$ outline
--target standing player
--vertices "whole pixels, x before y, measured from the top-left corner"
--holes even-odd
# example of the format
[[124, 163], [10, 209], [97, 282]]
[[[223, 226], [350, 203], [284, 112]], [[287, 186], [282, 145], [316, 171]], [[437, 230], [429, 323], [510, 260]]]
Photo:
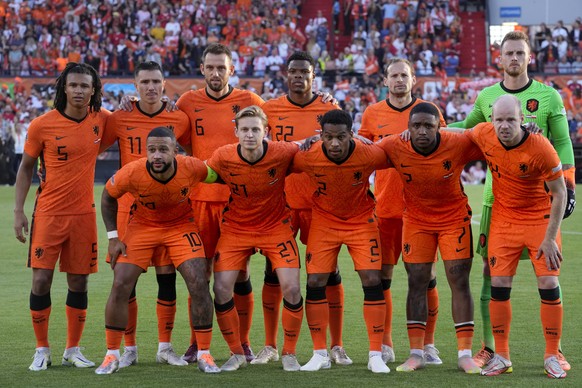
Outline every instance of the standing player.
[[247, 365], [239, 334], [239, 321], [233, 299], [233, 291], [239, 271], [246, 271], [248, 258], [258, 248], [266, 256], [280, 281], [284, 299], [283, 322], [285, 337], [282, 359], [283, 369], [287, 371], [297, 371], [300, 367], [295, 354], [303, 317], [303, 300], [301, 296], [299, 280], [300, 270], [299, 254], [291, 222], [291, 214], [286, 202], [284, 188], [289, 167], [299, 148], [297, 144], [284, 142], [269, 142], [265, 140], [267, 119], [263, 111], [258, 106], [251, 106], [240, 111], [235, 118], [236, 127], [235, 131], [240, 143], [220, 147], [207, 162], [229, 187], [231, 192], [229, 203], [224, 212], [220, 236], [214, 260], [214, 287], [217, 321], [233, 355], [221, 368], [222, 371], [232, 371]]
[[440, 111], [431, 103], [423, 102], [411, 108], [409, 124], [410, 142], [405, 142], [398, 136], [391, 136], [381, 141], [380, 146], [384, 149], [403, 184], [404, 196], [403, 229], [402, 233], [403, 249], [403, 259], [408, 274], [407, 325], [410, 344], [410, 356], [405, 363], [397, 367], [398, 371], [409, 372], [425, 367], [424, 340], [426, 323], [428, 314], [426, 290], [430, 281], [438, 248], [441, 254], [452, 296], [452, 310], [458, 348], [458, 368], [467, 373], [478, 373], [482, 370], [473, 362], [471, 350], [474, 330], [473, 311], [473, 301], [470, 290], [469, 278], [473, 254], [471, 224], [471, 211], [460, 181], [460, 176], [467, 162], [482, 158], [482, 154], [466, 135], [439, 132]]
[[[156, 127], [147, 136], [147, 157], [130, 163], [119, 170], [107, 183], [102, 196], [102, 214], [109, 238], [109, 252], [114, 275], [112, 288], [105, 311], [107, 354], [101, 366], [95, 370], [97, 374], [111, 374], [119, 369], [119, 349], [127, 323], [128, 306], [127, 301], [141, 273], [146, 271], [157, 249], [162, 247], [184, 279], [190, 295], [197, 301], [191, 304], [190, 312], [192, 325], [196, 327], [211, 325], [213, 315], [212, 302], [206, 277], [207, 265], [204, 248], [189, 200], [191, 187], [205, 180], [214, 181], [216, 174], [208, 174], [206, 164], [194, 158], [177, 155], [176, 137], [168, 127]], [[122, 242], [118, 237], [117, 222], [118, 198], [129, 192], [134, 198], [134, 208]], [[204, 350], [198, 357], [198, 368], [207, 373], [220, 372], [208, 350]], [[200, 335], [198, 339], [202, 349], [208, 349], [211, 340]]]
[[495, 355], [484, 367], [480, 374], [490, 376], [513, 372], [509, 349], [509, 334], [512, 315], [510, 297], [512, 281], [524, 247], [527, 251], [536, 275], [541, 304], [540, 314], [546, 344], [544, 356], [544, 370], [550, 378], [565, 378], [566, 373], [558, 361], [559, 343], [562, 331], [563, 310], [558, 279], [562, 259], [559, 229], [566, 206], [567, 193], [559, 157], [549, 141], [545, 137], [531, 135], [521, 128], [524, 118], [521, 108], [522, 103], [516, 96], [506, 95], [495, 100], [492, 109], [491, 123], [480, 123], [467, 134], [484, 153], [493, 178], [493, 192], [495, 199], [493, 204], [488, 247], [491, 281], [491, 301], [489, 306], [495, 344]]
[[[313, 91], [312, 85], [315, 75], [315, 62], [309, 54], [301, 51], [292, 54], [287, 61], [287, 79], [289, 94], [268, 101], [262, 106], [267, 116], [272, 139], [276, 141], [297, 141], [316, 135], [320, 128], [319, 120], [327, 111], [338, 109], [337, 106], [325, 103]], [[265, 333], [265, 346], [251, 363], [260, 364], [278, 360], [277, 335], [282, 294], [278, 279], [267, 260], [262, 296]], [[306, 174], [293, 174], [286, 179], [285, 195], [292, 212], [293, 228], [296, 232], [301, 231], [300, 238], [302, 243], [306, 245], [311, 219], [312, 195], [315, 190]], [[343, 287], [340, 274], [337, 270], [329, 277], [326, 290], [330, 317], [331, 361], [341, 365], [349, 365], [353, 362], [347, 355], [343, 347], [342, 335], [343, 327]]]
[[59, 270], [67, 273], [68, 291], [66, 304], [67, 324], [67, 339], [62, 364], [66, 366], [93, 367], [94, 363], [86, 359], [80, 351], [79, 344], [86, 321], [88, 275], [97, 272], [97, 230], [93, 190], [96, 159], [99, 153], [101, 139], [109, 112], [101, 109], [102, 86], [96, 71], [91, 66], [70, 62], [56, 81], [55, 109], [33, 120], [30, 126], [16, 182], [14, 231], [18, 240], [24, 243], [28, 232], [28, 220], [23, 209], [37, 159], [41, 158], [42, 179], [38, 191], [32, 220], [28, 266], [32, 268], [32, 288], [30, 296], [30, 307], [37, 344], [33, 361], [29, 368], [33, 371], [45, 370], [51, 363], [51, 355], [48, 338], [48, 327], [51, 307], [50, 291], [56, 262], [60, 259]]
[[[184, 93], [177, 102], [178, 107], [189, 116], [191, 129], [191, 145], [192, 155], [202, 160], [207, 160], [218, 147], [239, 142], [234, 133], [234, 117], [241, 109], [253, 105], [261, 106], [264, 102], [260, 97], [249, 91], [232, 88], [228, 83], [229, 79], [234, 73], [231, 50], [222, 44], [211, 44], [204, 51], [200, 68], [206, 83], [206, 88]], [[222, 185], [199, 184], [191, 192], [191, 200], [195, 217], [199, 225], [206, 252], [206, 257], [210, 261], [214, 256], [219, 234], [222, 212], [228, 201], [230, 189]], [[254, 358], [250, 345], [249, 337], [254, 301], [250, 279], [236, 284], [234, 291], [235, 295], [234, 299], [241, 322], [241, 341], [249, 362]], [[196, 344], [196, 334], [192, 332], [191, 345], [183, 357], [189, 364], [197, 361], [197, 350], [201, 350]], [[211, 335], [212, 327], [195, 328], [200, 334]]]
[[[136, 87], [140, 100], [135, 103], [135, 108], [130, 111], [120, 110], [113, 113], [108, 119], [106, 135], [102, 140], [102, 148], [108, 147], [118, 140], [120, 155], [120, 167], [146, 156], [146, 139], [151, 129], [164, 125], [173, 130], [179, 142], [189, 144], [190, 129], [188, 117], [181, 111], [166, 112], [166, 103], [161, 101], [165, 84], [162, 68], [158, 63], [149, 61], [138, 64], [134, 74]], [[158, 337], [159, 341], [157, 358], [158, 362], [181, 366], [188, 364], [174, 353], [171, 343], [171, 338], [176, 308], [176, 272], [171, 260], [162, 252], [158, 252], [152, 261], [156, 268], [156, 277], [159, 286], [156, 310], [158, 318]], [[123, 368], [137, 363], [138, 358], [136, 345], [137, 305], [134, 288], [130, 296], [129, 305], [128, 323], [125, 333], [125, 350], [119, 361], [119, 367]], [[124, 238], [125, 232], [134, 198], [129, 193], [119, 199], [118, 210], [118, 231], [120, 239]]]
[[[389, 169], [376, 172], [375, 191], [377, 200], [376, 211], [382, 247], [382, 283], [386, 304], [386, 311], [385, 328], [382, 349], [382, 355], [385, 362], [395, 362], [392, 337], [392, 305], [391, 284], [394, 267], [397, 263], [401, 253], [402, 241], [402, 216], [404, 208], [402, 196], [403, 185], [396, 171]], [[413, 65], [405, 59], [398, 58], [393, 60], [387, 65], [384, 84], [389, 90], [389, 95], [387, 99], [370, 106], [364, 111], [361, 127], [358, 134], [376, 142], [388, 136], [397, 135], [404, 131], [407, 127], [411, 109], [423, 101], [412, 96], [412, 88], [416, 82]], [[428, 303], [428, 318], [426, 326], [424, 349], [425, 360], [427, 364], [441, 364], [437, 349], [434, 345], [434, 336], [438, 314], [439, 299], [436, 284], [436, 269], [433, 264], [433, 270], [427, 291]], [[446, 126], [444, 119], [440, 114], [440, 126]]]
[[329, 310], [326, 295], [326, 286], [329, 276], [337, 269], [337, 258], [342, 244], [346, 244], [354, 262], [354, 266], [360, 277], [364, 292], [364, 314], [370, 345], [368, 368], [375, 373], [389, 373], [389, 369], [382, 360], [381, 349], [385, 312], [385, 304], [381, 283], [381, 251], [374, 209], [375, 202], [370, 192], [368, 179], [374, 170], [389, 167], [384, 153], [377, 145], [364, 145], [353, 140], [352, 119], [349, 113], [339, 110], [331, 110], [321, 118], [322, 141], [317, 143], [307, 152], [297, 153], [292, 166], [292, 172], [306, 172], [314, 185], [312, 218], [306, 256], [307, 279], [306, 314], [314, 346], [313, 356], [309, 362], [300, 368], [303, 372], [330, 368], [331, 364], [327, 348], [327, 328], [329, 321]]
[[[492, 105], [497, 98], [508, 93], [518, 98], [521, 102], [526, 121], [535, 123], [543, 130], [543, 135], [551, 139], [561, 161], [567, 188], [568, 200], [564, 218], [568, 217], [573, 212], [575, 205], [575, 173], [573, 149], [569, 133], [566, 115], [562, 99], [555, 89], [528, 77], [527, 67], [531, 60], [528, 36], [520, 31], [514, 31], [507, 34], [502, 40], [500, 62], [504, 70], [504, 81], [483, 89], [478, 96], [473, 110], [463, 122], [453, 123], [449, 127], [471, 128], [479, 123], [491, 121]], [[474, 357], [476, 362], [482, 366], [490, 360], [495, 350], [489, 315], [489, 302], [491, 298], [491, 278], [489, 273], [488, 254], [489, 228], [492, 205], [494, 201], [491, 172], [488, 170], [483, 197], [483, 210], [481, 218], [479, 244], [476, 251], [484, 258], [483, 283], [481, 293], [481, 313], [483, 321], [484, 345], [480, 352]], [[571, 368], [561, 352], [557, 355], [565, 371]], [[521, 257], [527, 259], [527, 253]]]

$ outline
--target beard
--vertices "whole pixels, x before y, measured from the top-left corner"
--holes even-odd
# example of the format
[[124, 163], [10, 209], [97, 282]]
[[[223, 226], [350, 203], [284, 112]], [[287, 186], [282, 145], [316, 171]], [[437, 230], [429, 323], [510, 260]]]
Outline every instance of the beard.
[[152, 162], [151, 167], [151, 168], [153, 172], [158, 174], [162, 174], [169, 170], [172, 165], [173, 161], [168, 163], [163, 163], [163, 164], [160, 168], [156, 168]]

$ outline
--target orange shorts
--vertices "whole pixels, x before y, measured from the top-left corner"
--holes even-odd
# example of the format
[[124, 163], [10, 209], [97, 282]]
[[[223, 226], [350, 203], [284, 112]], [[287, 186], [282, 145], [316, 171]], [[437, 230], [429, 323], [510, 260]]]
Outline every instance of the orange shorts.
[[378, 226], [380, 237], [382, 256], [382, 265], [396, 265], [401, 254], [402, 250], [402, 228], [403, 222], [401, 218], [378, 218]]
[[374, 219], [368, 223], [356, 225], [351, 230], [341, 229], [337, 229], [330, 225], [328, 221], [314, 219], [312, 223], [307, 247], [306, 260], [306, 268], [308, 274], [324, 273], [330, 273], [335, 272], [337, 265], [337, 260], [342, 244], [346, 245], [354, 263], [354, 267], [356, 271], [365, 270], [381, 270], [381, 250], [379, 240], [379, 234], [376, 220]]
[[437, 261], [437, 247], [443, 260], [448, 260], [467, 259], [473, 257], [472, 232], [470, 224], [463, 224], [451, 227], [445, 230], [433, 230], [423, 229], [416, 225], [404, 222], [403, 225], [403, 261], [407, 263], [432, 263]]
[[66, 215], [52, 216], [38, 215], [32, 217], [28, 263], [28, 267], [40, 269], [54, 269], [59, 259], [59, 272], [83, 275], [98, 272], [98, 252], [96, 214], [90, 213], [81, 215]]
[[196, 223], [187, 221], [183, 223], [166, 227], [155, 227], [148, 225], [141, 224], [129, 221], [126, 233], [123, 240], [126, 246], [126, 251], [127, 257], [119, 256], [117, 263], [129, 263], [141, 267], [145, 272], [150, 265], [152, 257], [157, 253], [159, 248], [165, 248], [165, 250], [175, 268], [177, 268], [184, 262], [191, 259], [202, 258], [206, 257], [203, 243]]
[[300, 268], [299, 252], [292, 228], [290, 227], [289, 223], [282, 223], [268, 230], [259, 232], [253, 231], [247, 231], [223, 226], [216, 250], [214, 261], [214, 272], [244, 270], [246, 270], [247, 266], [248, 258], [255, 253], [256, 249], [260, 249], [262, 254], [266, 256], [271, 262], [273, 270], [280, 268]]
[[[548, 270], [544, 254], [538, 259], [535, 258], [538, 252], [538, 249], [544, 239], [547, 227], [547, 224], [539, 225], [519, 225], [506, 222], [498, 222], [492, 221], [490, 228], [488, 248], [490, 270], [491, 276], [514, 276], [523, 250], [526, 249], [529, 253], [529, 257], [533, 265], [536, 276], [558, 276], [561, 270]], [[561, 236], [559, 232], [556, 241], [561, 251]]]
[[224, 208], [228, 204], [226, 202], [191, 201], [195, 219], [200, 229], [200, 233], [206, 252], [208, 258], [214, 257], [216, 248], [220, 235], [220, 227]]
[[304, 245], [308, 245], [307, 244], [311, 222], [312, 214], [311, 209], [291, 209], [292, 217], [292, 227], [295, 232], [295, 236], [300, 232], [300, 240]]
[[[154, 253], [153, 257], [151, 261], [150, 266], [161, 267], [173, 265], [173, 263], [166, 253], [164, 247], [158, 247]], [[123, 212], [118, 210], [117, 219], [117, 227], [119, 239], [123, 241], [126, 232], [127, 226], [129, 222], [130, 216], [129, 212]], [[110, 264], [110, 257], [107, 253], [106, 262]]]

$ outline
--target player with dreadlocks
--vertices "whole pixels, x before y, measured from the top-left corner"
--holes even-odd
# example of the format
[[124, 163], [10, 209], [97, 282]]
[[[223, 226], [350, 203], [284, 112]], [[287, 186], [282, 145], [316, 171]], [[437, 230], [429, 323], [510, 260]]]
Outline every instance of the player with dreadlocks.
[[57, 79], [54, 105], [55, 109], [33, 120], [30, 126], [21, 164], [17, 175], [14, 214], [14, 228], [17, 239], [24, 244], [29, 230], [28, 220], [24, 212], [24, 205], [31, 183], [34, 167], [40, 157], [41, 182], [37, 193], [30, 230], [30, 244], [27, 265], [32, 268], [32, 287], [30, 297], [30, 308], [36, 340], [36, 351], [29, 369], [33, 371], [45, 370], [52, 364], [48, 336], [48, 326], [51, 309], [50, 291], [55, 267], [59, 260], [59, 271], [67, 273], [68, 293], [66, 302], [67, 330], [66, 346], [61, 365], [85, 368], [95, 366], [80, 353], [79, 344], [86, 320], [88, 275], [97, 271], [97, 231], [93, 189], [96, 158], [100, 151], [101, 140], [109, 112], [101, 109], [102, 85], [97, 73], [91, 66], [85, 64], [69, 63]]

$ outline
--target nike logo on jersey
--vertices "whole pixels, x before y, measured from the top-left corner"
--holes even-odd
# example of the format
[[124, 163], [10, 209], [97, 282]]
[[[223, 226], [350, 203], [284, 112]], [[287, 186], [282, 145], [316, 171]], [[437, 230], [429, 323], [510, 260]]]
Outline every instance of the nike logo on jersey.
[[139, 194], [139, 197], [142, 198], [150, 197], [152, 195], [147, 195]]
[[126, 129], [129, 131], [136, 129], [138, 127], [127, 127]]
[[242, 174], [238, 174], [230, 173], [230, 176], [234, 177], [235, 176], [239, 176]]
[[458, 253], [466, 249], [467, 248], [459, 248], [461, 249], [457, 248], [455, 249], [457, 253]]
[[379, 129], [383, 128], [389, 125], [390, 124], [378, 124], [377, 127]]
[[377, 262], [381, 259], [371, 259], [370, 262], [373, 263]]
[[93, 266], [97, 265], [96, 261], [95, 263], [90, 263], [90, 267], [95, 267]]
[[411, 167], [411, 165], [407, 165], [401, 164], [401, 166], [400, 164], [401, 168], [407, 168]]
[[63, 139], [67, 137], [68, 136], [55, 136], [55, 138], [57, 141]]
[[290, 263], [296, 260], [294, 259], [286, 259], [286, 261], [285, 259], [286, 263]]
[[315, 177], [323, 177], [327, 175], [324, 174], [315, 174]]
[[279, 116], [278, 119], [280, 120], [284, 120], [290, 116], [285, 116], [283, 117]]
[[194, 109], [194, 112], [197, 113], [202, 111], [206, 109], [204, 108], [200, 108], [202, 109]]

